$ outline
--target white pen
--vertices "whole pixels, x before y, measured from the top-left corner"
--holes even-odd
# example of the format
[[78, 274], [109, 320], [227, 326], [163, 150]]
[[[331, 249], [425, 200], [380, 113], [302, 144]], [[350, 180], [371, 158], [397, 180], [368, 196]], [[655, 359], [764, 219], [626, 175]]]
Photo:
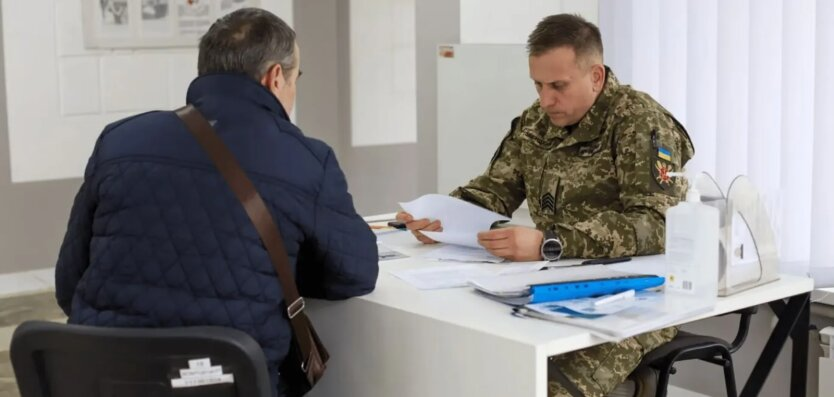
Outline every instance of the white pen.
[[600, 306], [623, 300], [632, 300], [635, 296], [635, 289], [631, 289], [612, 295], [611, 295], [595, 300], [593, 304], [595, 306]]

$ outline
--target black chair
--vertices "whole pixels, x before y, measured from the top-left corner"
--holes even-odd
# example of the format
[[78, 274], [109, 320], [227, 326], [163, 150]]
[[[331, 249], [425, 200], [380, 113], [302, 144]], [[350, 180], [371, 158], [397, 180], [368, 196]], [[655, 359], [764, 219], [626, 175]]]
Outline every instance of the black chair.
[[[676, 374], [676, 370], [674, 366], [677, 362], [696, 359], [715, 364], [723, 368], [727, 396], [736, 397], [737, 393], [732, 356], [739, 349], [746, 339], [752, 315], [757, 313], [757, 307], [751, 307], [728, 314], [739, 314], [740, 318], [738, 331], [733, 341], [729, 343], [720, 338], [710, 336], [694, 334], [682, 331], [670, 342], [656, 349], [645, 356], [638, 368], [634, 373], [637, 378], [652, 372], [657, 375], [656, 389], [654, 393], [655, 397], [666, 397], [670, 375]], [[641, 397], [649, 394], [637, 392]], [[654, 383], [644, 381], [637, 383], [647, 384]]]
[[[112, 328], [72, 325], [40, 321], [27, 321], [16, 328], [11, 342], [10, 355], [21, 397], [158, 397], [189, 396], [222, 397], [240, 396], [253, 397], [271, 397], [273, 391], [263, 352], [258, 344], [248, 335], [235, 329], [216, 327], [190, 327], [161, 329]], [[179, 388], [172, 388], [172, 379], [182, 378], [180, 370], [189, 368], [189, 360], [209, 358], [212, 366], [222, 366], [222, 374], [233, 374], [234, 382]]]

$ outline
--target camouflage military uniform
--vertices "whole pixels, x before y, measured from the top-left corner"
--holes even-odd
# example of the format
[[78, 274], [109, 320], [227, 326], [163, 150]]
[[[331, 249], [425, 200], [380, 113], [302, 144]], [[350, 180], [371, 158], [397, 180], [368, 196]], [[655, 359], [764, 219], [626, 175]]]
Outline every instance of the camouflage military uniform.
[[[664, 247], [665, 211], [685, 197], [686, 183], [671, 179], [667, 172], [679, 171], [695, 152], [688, 134], [672, 115], [646, 94], [620, 84], [608, 68], [603, 91], [585, 116], [572, 129], [554, 126], [537, 101], [513, 121], [511, 129], [496, 152], [485, 173], [454, 191], [452, 195], [508, 216], [527, 198], [531, 216], [539, 230], [555, 230], [564, 244], [563, 256], [588, 258], [645, 255], [662, 253]], [[618, 343], [609, 343], [553, 358], [568, 378], [587, 396], [603, 396], [624, 380], [646, 353], [673, 338], [678, 330], [670, 328], [630, 338]], [[568, 396], [567, 392], [558, 384], [550, 382], [551, 395]]]

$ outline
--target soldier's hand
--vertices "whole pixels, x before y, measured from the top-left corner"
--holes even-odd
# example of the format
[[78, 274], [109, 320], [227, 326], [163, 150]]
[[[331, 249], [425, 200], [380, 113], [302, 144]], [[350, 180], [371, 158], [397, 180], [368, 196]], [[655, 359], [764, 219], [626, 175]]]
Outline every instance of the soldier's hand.
[[396, 219], [401, 222], [404, 222], [408, 230], [421, 242], [425, 244], [434, 244], [436, 241], [424, 235], [421, 231], [438, 232], [443, 230], [440, 220], [431, 221], [427, 219], [421, 219], [415, 220], [411, 214], [401, 211], [396, 214]]
[[543, 239], [543, 233], [536, 229], [524, 227], [509, 227], [486, 231], [478, 234], [478, 242], [492, 254], [513, 261], [537, 261], [542, 259], [541, 254], [541, 246]]

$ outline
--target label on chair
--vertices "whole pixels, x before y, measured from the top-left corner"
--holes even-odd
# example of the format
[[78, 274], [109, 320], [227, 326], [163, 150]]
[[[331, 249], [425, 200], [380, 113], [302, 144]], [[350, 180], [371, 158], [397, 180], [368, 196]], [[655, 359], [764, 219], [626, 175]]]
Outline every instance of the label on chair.
[[234, 379], [233, 374], [223, 374], [221, 366], [212, 366], [209, 358], [189, 360], [189, 368], [179, 370], [180, 378], [171, 379], [171, 384], [172, 388], [184, 388], [226, 383], [234, 383]]

